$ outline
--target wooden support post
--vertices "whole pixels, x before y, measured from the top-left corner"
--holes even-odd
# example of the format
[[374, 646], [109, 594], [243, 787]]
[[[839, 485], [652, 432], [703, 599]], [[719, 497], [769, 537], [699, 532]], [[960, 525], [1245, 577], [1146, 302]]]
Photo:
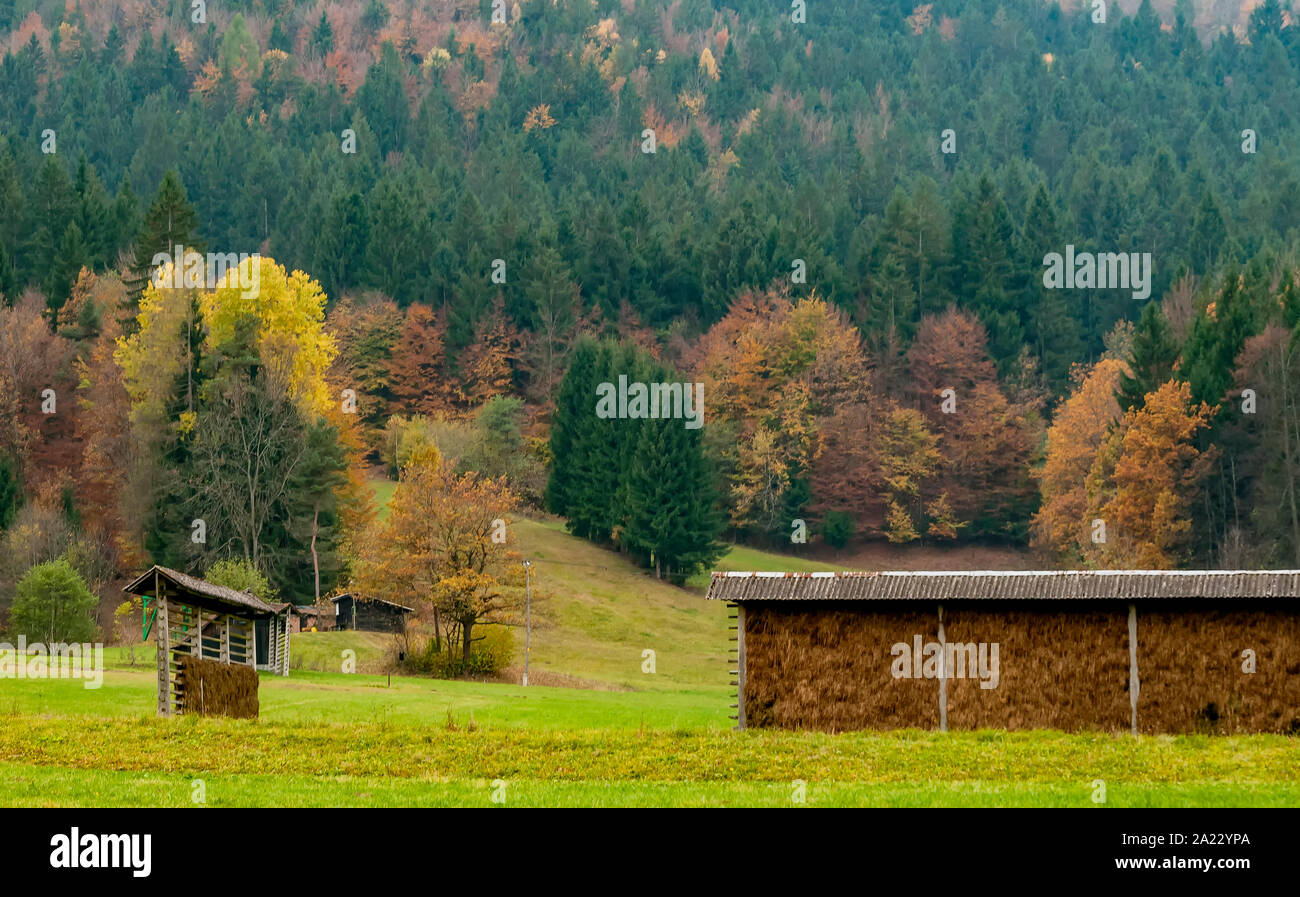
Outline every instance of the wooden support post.
[[737, 604], [737, 656], [738, 662], [737, 713], [738, 729], [742, 730], [746, 729], [745, 695], [746, 673], [745, 638], [745, 610], [743, 605]]
[[282, 660], [280, 674], [287, 677], [289, 673], [290, 645], [290, 637], [289, 626], [290, 616], [286, 609], [281, 623], [283, 642]]
[[154, 625], [156, 646], [156, 658], [158, 689], [157, 711], [160, 716], [171, 717], [171, 691], [172, 679], [170, 669], [171, 645], [170, 623], [166, 597], [162, 590], [159, 575], [155, 572], [155, 588], [156, 616]]
[[938, 641], [940, 650], [939, 665], [939, 730], [944, 733], [948, 732], [947, 709], [947, 672], [945, 635], [942, 604], [938, 604]]
[[1140, 692], [1140, 681], [1138, 668], [1137, 625], [1136, 604], [1130, 601], [1129, 606], [1128, 623], [1130, 666], [1129, 687], [1131, 710], [1131, 734], [1136, 737], [1138, 733], [1138, 704]]

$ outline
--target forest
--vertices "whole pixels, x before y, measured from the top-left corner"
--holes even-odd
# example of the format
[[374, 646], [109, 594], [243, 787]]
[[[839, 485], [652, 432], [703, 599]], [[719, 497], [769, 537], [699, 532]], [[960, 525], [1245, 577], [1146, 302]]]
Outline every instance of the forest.
[[[1234, 28], [1216, 26], [1189, 0], [1158, 11], [1024, 0], [758, 2], [754, 0], [426, 0], [77, 3], [1, 0], [0, 46], [0, 609], [32, 567], [62, 558], [96, 594], [152, 561], [307, 604], [349, 583], [378, 594], [430, 593], [453, 641], [499, 608], [519, 569], [497, 523], [518, 512], [560, 514], [573, 534], [616, 548], [659, 576], [679, 582], [737, 541], [794, 552], [858, 542], [1024, 545], [1053, 567], [1300, 567], [1300, 15], [1283, 1], [1263, 0]], [[704, 428], [672, 420], [602, 420], [593, 413], [599, 383], [703, 383]], [[191, 256], [237, 260], [226, 277], [161, 280]], [[1067, 250], [1126, 280], [1051, 276]], [[392, 507], [380, 515], [369, 483], [397, 479]]]

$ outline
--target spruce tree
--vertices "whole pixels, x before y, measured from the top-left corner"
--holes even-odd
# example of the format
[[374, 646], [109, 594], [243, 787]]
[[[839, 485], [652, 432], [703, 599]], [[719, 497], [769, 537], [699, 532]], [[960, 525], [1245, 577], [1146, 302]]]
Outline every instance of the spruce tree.
[[334, 49], [334, 40], [332, 27], [323, 9], [319, 21], [313, 35], [312, 42], [318, 53], [323, 57]]
[[688, 430], [681, 419], [644, 420], [627, 476], [626, 542], [659, 577], [679, 582], [700, 567], [711, 565], [725, 550], [716, 540], [721, 528], [721, 519], [716, 510], [715, 497], [703, 454], [700, 430]]
[[124, 281], [128, 295], [127, 311], [128, 319], [123, 321], [124, 333], [134, 332], [139, 300], [151, 274], [155, 255], [162, 253], [173, 254], [177, 245], [190, 249], [202, 250], [202, 243], [196, 238], [197, 213], [190, 203], [176, 169], [171, 169], [165, 176], [147, 212], [135, 245], [135, 260], [129, 277]]
[[1173, 337], [1167, 321], [1158, 303], [1153, 301], [1144, 308], [1134, 335], [1132, 354], [1130, 361], [1131, 374], [1121, 374], [1116, 397], [1123, 412], [1142, 405], [1146, 395], [1170, 378], [1179, 356], [1179, 348]]
[[955, 243], [961, 270], [959, 292], [966, 297], [966, 305], [977, 313], [988, 331], [990, 351], [1003, 374], [1009, 372], [1024, 340], [1023, 298], [1012, 262], [1014, 231], [1007, 209], [990, 178], [986, 174], [979, 182], [976, 194], [965, 209], [956, 232]]
[[545, 495], [546, 508], [553, 514], [568, 516], [577, 486], [576, 474], [577, 460], [575, 453], [579, 448], [582, 434], [594, 412], [596, 397], [596, 366], [600, 352], [598, 342], [586, 336], [578, 342], [573, 351], [568, 368], [557, 393], [550, 433], [551, 465]]

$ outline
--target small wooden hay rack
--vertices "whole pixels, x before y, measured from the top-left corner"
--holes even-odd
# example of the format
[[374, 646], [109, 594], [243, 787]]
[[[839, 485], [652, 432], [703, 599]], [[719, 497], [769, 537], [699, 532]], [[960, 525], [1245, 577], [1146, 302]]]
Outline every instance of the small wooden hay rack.
[[[180, 657], [189, 656], [266, 670], [287, 676], [289, 667], [289, 619], [284, 605], [269, 605], [249, 593], [212, 584], [162, 566], [155, 566], [125, 587], [124, 592], [143, 597], [145, 624], [156, 633], [157, 655], [158, 715], [168, 717], [191, 711], [181, 670]], [[270, 631], [268, 656], [258, 658], [254, 626], [264, 620]]]

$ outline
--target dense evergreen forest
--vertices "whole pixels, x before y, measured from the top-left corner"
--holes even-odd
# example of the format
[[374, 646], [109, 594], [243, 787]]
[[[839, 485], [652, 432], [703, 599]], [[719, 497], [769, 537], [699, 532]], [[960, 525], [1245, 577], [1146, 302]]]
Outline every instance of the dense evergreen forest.
[[[857, 540], [1030, 543], [1061, 564], [1100, 566], [1300, 566], [1300, 14], [1266, 0], [1237, 29], [1208, 27], [1188, 0], [1161, 9], [1017, 0], [807, 0], [569, 0], [341, 3], [252, 0], [110, 4], [0, 0], [0, 282], [4, 393], [14, 420], [0, 440], [6, 577], [56, 552], [29, 537], [44, 519], [93, 536], [83, 569], [123, 571], [150, 559], [199, 570], [228, 555], [250, 560], [281, 590], [306, 597], [366, 571], [367, 467], [381, 463], [400, 478], [410, 458], [509, 483], [513, 500], [565, 515], [571, 528], [675, 579], [715, 559], [724, 537], [786, 547]], [[191, 507], [226, 483], [232, 419], [294, 446], [263, 518], [229, 498], [219, 540], [193, 541]], [[595, 387], [620, 377], [704, 383], [706, 425], [698, 433], [673, 420], [614, 426], [591, 415]], [[200, 252], [261, 254], [262, 304], [242, 308], [234, 289], [158, 290], [156, 255], [180, 245]], [[1090, 266], [1045, 280], [1050, 253]], [[63, 397], [59, 422], [39, 405], [47, 386]], [[290, 371], [278, 392], [264, 381], [279, 367]]]

